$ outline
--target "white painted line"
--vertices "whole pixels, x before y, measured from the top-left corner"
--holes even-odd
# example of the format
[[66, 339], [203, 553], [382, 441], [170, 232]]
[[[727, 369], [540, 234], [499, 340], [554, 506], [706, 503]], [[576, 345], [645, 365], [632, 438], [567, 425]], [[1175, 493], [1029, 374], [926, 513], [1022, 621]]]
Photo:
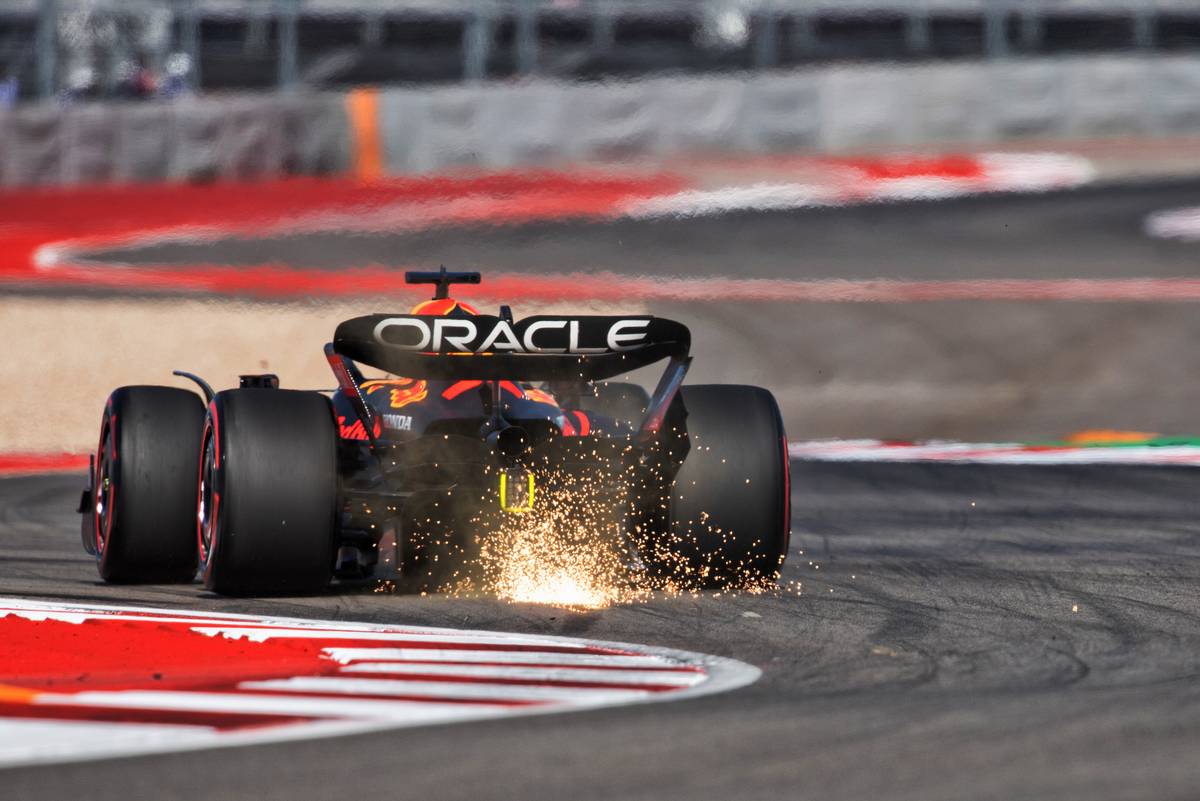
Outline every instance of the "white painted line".
[[158, 725], [45, 720], [0, 719], [0, 766], [56, 761], [74, 761], [82, 755], [105, 755], [113, 753], [152, 751], [162, 742], [191, 743], [198, 747], [204, 747], [212, 740], [212, 729], [202, 726]]
[[[425, 642], [449, 645], [462, 644], [473, 646], [527, 646], [535, 648], [548, 645], [546, 637], [534, 637], [500, 633], [476, 632], [466, 639], [461, 633], [428, 633], [417, 630], [398, 630], [393, 632], [356, 630], [341, 631], [326, 629], [295, 629], [252, 627], [205, 626], [194, 629], [199, 633], [231, 639], [245, 639], [255, 642], [287, 638], [310, 639], [317, 633], [324, 640], [376, 640], [384, 642]], [[555, 648], [586, 649], [583, 644], [567, 642], [563, 643], [550, 643]]]
[[584, 667], [537, 667], [488, 665], [416, 664], [409, 662], [358, 662], [346, 666], [340, 671], [342, 675], [361, 673], [396, 675], [497, 678], [501, 679], [596, 683], [629, 685], [636, 684], [651, 684], [689, 686], [704, 680], [703, 674], [690, 671], [643, 669], [592, 669]]
[[948, 171], [890, 177], [876, 175], [847, 166], [844, 179], [817, 183], [765, 182], [708, 189], [689, 189], [678, 192], [627, 201], [620, 211], [627, 217], [640, 218], [709, 216], [740, 211], [771, 211], [838, 206], [894, 201], [935, 200], [989, 193], [1050, 191], [1081, 186], [1094, 180], [1097, 171], [1089, 160], [1073, 154], [1049, 153], [987, 153], [975, 159], [978, 170], [960, 175]]
[[789, 443], [789, 455], [794, 459], [814, 461], [871, 462], [936, 462], [1039, 465], [1103, 464], [1200, 466], [1200, 447], [1188, 445], [1170, 446], [1035, 446], [1016, 443], [970, 443], [948, 442], [894, 443], [875, 440], [820, 440]]
[[1144, 225], [1145, 233], [1151, 237], [1167, 239], [1174, 239], [1186, 242], [1200, 242], [1200, 206], [1195, 207], [1181, 208], [1155, 212], [1147, 216]]
[[303, 716], [383, 720], [406, 725], [489, 716], [514, 707], [492, 706], [481, 701], [477, 704], [446, 703], [443, 698], [430, 697], [426, 700], [396, 700], [360, 699], [347, 694], [346, 698], [329, 698], [310, 695], [256, 694], [252, 691], [240, 692], [160, 691], [120, 690], [65, 694], [49, 693], [39, 697], [35, 703], [39, 705], [61, 705], [108, 710], [150, 710], [172, 712], [219, 713], [246, 715]]
[[480, 681], [423, 681], [400, 678], [390, 679], [375, 679], [313, 676], [241, 683], [238, 688], [249, 692], [272, 691], [307, 693], [339, 693], [351, 696], [409, 696], [418, 695], [430, 700], [465, 699], [482, 702], [500, 703], [511, 702], [556, 702], [621, 700], [627, 696], [644, 696], [649, 691], [612, 688], [605, 689], [488, 683]]
[[330, 658], [343, 663], [358, 661], [443, 662], [488, 663], [502, 662], [510, 664], [656, 668], [669, 667], [682, 664], [660, 656], [587, 654], [522, 651], [413, 649], [403, 648], [348, 648], [332, 647], [326, 650]]

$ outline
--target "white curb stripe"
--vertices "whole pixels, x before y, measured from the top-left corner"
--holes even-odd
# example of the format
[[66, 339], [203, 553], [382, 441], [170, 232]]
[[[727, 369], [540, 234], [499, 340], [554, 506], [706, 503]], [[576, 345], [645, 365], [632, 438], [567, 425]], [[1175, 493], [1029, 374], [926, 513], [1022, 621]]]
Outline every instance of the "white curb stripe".
[[326, 650], [330, 658], [343, 663], [367, 660], [371, 661], [430, 662], [497, 663], [535, 665], [554, 665], [653, 668], [672, 667], [683, 663], [657, 656], [650, 656], [560, 653], [548, 652], [481, 650], [477, 651], [424, 649], [384, 648], [374, 649], [333, 647]]
[[249, 692], [262, 691], [274, 691], [312, 693], [336, 693], [351, 696], [419, 696], [432, 700], [463, 699], [489, 703], [522, 702], [567, 702], [581, 700], [622, 700], [626, 697], [643, 697], [649, 690], [602, 689], [544, 686], [533, 686], [464, 681], [424, 681], [404, 679], [379, 679], [324, 677], [298, 677], [287, 679], [241, 683], [238, 688]]
[[584, 667], [563, 667], [557, 668], [487, 665], [420, 664], [384, 662], [371, 663], [357, 662], [343, 668], [341, 674], [365, 673], [387, 675], [440, 676], [464, 678], [486, 677], [519, 680], [553, 681], [627, 685], [638, 684], [665, 684], [688, 686], [703, 681], [704, 675], [696, 672], [647, 669], [591, 669]]

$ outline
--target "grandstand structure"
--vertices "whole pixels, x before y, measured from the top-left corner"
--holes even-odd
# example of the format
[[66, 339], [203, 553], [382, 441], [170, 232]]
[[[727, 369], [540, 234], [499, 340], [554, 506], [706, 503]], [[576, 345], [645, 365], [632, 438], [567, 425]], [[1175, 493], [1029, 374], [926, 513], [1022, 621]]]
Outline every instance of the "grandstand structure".
[[1177, 0], [5, 0], [0, 5], [0, 77], [20, 100], [45, 100], [77, 92], [89, 98], [120, 94], [138, 69], [197, 91], [445, 83], [536, 76], [574, 80], [791, 67], [814, 63], [1002, 58], [1049, 54], [1196, 51], [1200, 46], [1200, 2]]

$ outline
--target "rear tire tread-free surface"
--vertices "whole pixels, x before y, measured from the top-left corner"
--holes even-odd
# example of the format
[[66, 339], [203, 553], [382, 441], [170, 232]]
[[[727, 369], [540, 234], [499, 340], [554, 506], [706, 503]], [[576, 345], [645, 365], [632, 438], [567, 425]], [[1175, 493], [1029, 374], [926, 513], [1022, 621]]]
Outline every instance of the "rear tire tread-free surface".
[[317, 392], [270, 389], [235, 389], [218, 393], [210, 405], [204, 433], [201, 480], [200, 550], [206, 588], [224, 595], [310, 594], [323, 590], [331, 580], [335, 553], [338, 488], [337, 463], [337, 432], [329, 399]]
[[760, 587], [777, 581], [790, 539], [790, 482], [786, 438], [778, 405], [770, 392], [758, 387], [735, 385], [689, 385], [681, 388], [681, 400], [686, 411], [687, 453], [668, 491], [667, 533], [655, 544], [657, 570], [679, 584], [715, 588]]
[[191, 581], [197, 569], [195, 533], [196, 468], [205, 413], [203, 401], [193, 392], [166, 386], [127, 386], [116, 389], [109, 397], [102, 420], [95, 479], [84, 521], [92, 523], [100, 576], [109, 583], [166, 583]]

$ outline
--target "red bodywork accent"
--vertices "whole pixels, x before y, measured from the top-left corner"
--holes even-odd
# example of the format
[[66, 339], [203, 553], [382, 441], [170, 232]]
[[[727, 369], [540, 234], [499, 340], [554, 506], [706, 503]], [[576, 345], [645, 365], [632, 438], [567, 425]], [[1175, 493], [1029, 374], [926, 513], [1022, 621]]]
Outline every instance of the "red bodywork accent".
[[[361, 421], [356, 418], [352, 424], [347, 425], [345, 416], [338, 416], [339, 432], [339, 436], [343, 439], [367, 441], [369, 438]], [[373, 423], [374, 434], [378, 438], [382, 433], [382, 425], [380, 419], [376, 418]]]
[[463, 393], [482, 386], [482, 381], [476, 380], [460, 380], [443, 391], [442, 396], [445, 400], [453, 400]]
[[579, 422], [578, 433], [579, 436], [586, 436], [590, 433], [591, 423], [586, 413], [582, 411], [577, 410], [572, 412], [578, 421]]
[[[482, 386], [483, 382], [479, 380], [462, 380], [453, 384], [442, 392], [442, 397], [446, 400], [453, 400], [465, 392], [475, 389]], [[500, 382], [500, 386], [501, 390], [509, 393], [520, 399], [525, 399], [525, 392], [514, 382], [505, 380]]]
[[453, 298], [443, 298], [425, 301], [412, 308], [410, 315], [446, 316], [459, 309], [471, 315], [478, 315], [479, 313], [474, 307]]

